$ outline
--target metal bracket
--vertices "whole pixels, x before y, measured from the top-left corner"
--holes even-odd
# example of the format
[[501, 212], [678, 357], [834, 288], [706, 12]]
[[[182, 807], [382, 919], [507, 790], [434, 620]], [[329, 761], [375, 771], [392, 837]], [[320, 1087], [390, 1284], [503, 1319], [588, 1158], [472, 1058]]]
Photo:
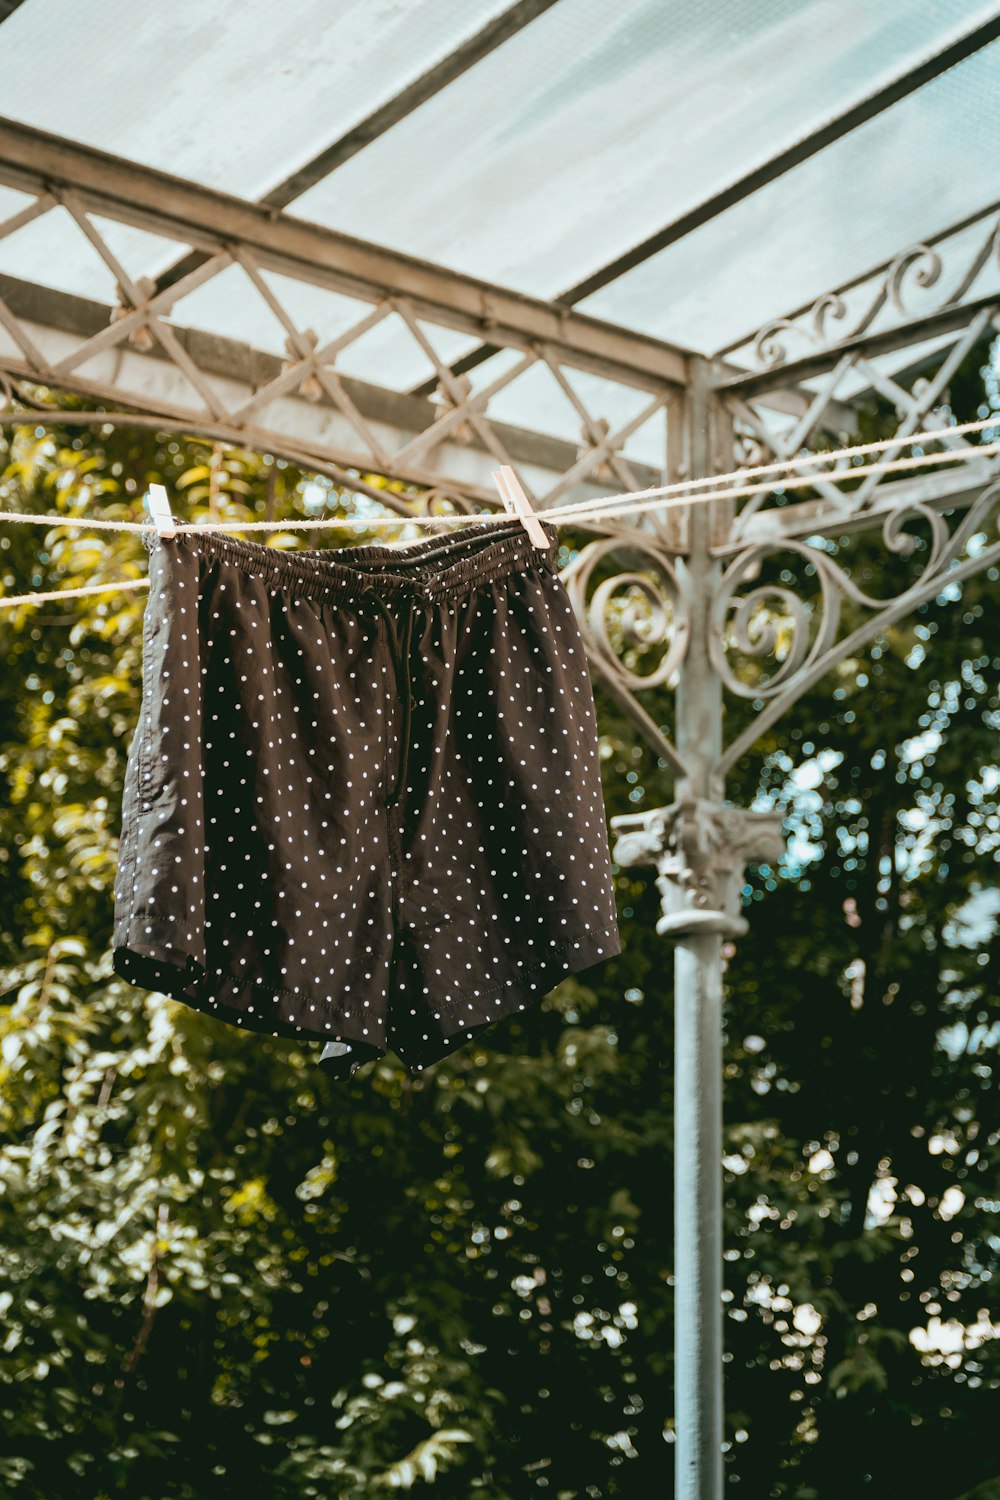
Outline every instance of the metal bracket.
[[621, 867], [655, 865], [663, 913], [657, 924], [657, 933], [678, 938], [701, 932], [713, 932], [732, 937], [744, 935], [749, 925], [740, 913], [742, 887], [746, 865], [753, 860], [779, 861], [784, 853], [781, 812], [747, 810], [692, 797], [645, 813], [623, 815], [610, 820], [617, 839], [612, 856]]

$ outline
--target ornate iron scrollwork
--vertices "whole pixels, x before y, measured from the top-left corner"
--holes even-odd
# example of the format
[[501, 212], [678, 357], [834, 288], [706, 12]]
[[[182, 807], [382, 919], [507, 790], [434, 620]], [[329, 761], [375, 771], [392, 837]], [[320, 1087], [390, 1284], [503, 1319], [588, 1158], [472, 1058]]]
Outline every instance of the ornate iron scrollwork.
[[[650, 747], [676, 771], [683, 772], [684, 766], [674, 746], [636, 698], [634, 693], [669, 685], [686, 653], [690, 627], [690, 609], [686, 588], [671, 553], [652, 534], [624, 527], [587, 544], [561, 574], [579, 621], [591, 668], [601, 676], [607, 689], [639, 728]], [[613, 555], [619, 553], [646, 566], [613, 573], [595, 583], [595, 576], [604, 571]], [[665, 648], [653, 666], [647, 667], [626, 658], [659, 646]]]
[[[943, 514], [915, 501], [886, 514], [881, 529], [886, 551], [902, 556], [915, 555], [918, 539], [906, 528], [919, 520], [928, 530], [927, 554], [913, 582], [893, 596], [878, 598], [861, 587], [843, 566], [817, 544], [788, 537], [753, 544], [738, 554], [726, 569], [712, 603], [710, 641], [713, 663], [730, 693], [748, 699], [768, 700], [795, 686], [797, 678], [821, 661], [831, 666], [835, 657], [842, 602], [848, 600], [873, 613], [868, 638], [878, 632], [886, 610], [901, 614], [933, 595], [935, 584], [946, 585], [950, 569], [962, 555], [971, 537], [981, 530], [1000, 493], [1000, 482], [985, 489], [951, 531]], [[815, 603], [804, 600], [792, 587], [779, 580], [758, 583], [743, 595], [738, 591], [759, 576], [764, 561], [784, 554], [798, 556], [815, 572], [819, 593]], [[732, 652], [744, 660], [761, 660], [778, 652], [779, 634], [785, 634], [785, 651], [771, 674], [750, 679], [739, 674], [729, 657]]]
[[[712, 602], [710, 642], [713, 663], [729, 692], [764, 704], [753, 723], [726, 749], [720, 768], [724, 773], [785, 710], [839, 661], [866, 645], [882, 630], [955, 583], [1000, 562], [1000, 540], [989, 541], [985, 535], [991, 520], [995, 526], [1000, 480], [984, 489], [951, 529], [944, 515], [919, 502], [904, 505], [886, 515], [881, 531], [886, 549], [899, 555], [914, 555], [918, 538], [904, 528], [918, 520], [929, 529], [928, 551], [915, 577], [905, 588], [888, 597], [875, 597], [857, 584], [842, 565], [816, 544], [789, 538], [758, 543], [743, 550], [726, 569]], [[814, 570], [819, 585], [816, 602], [805, 601], [782, 581], [760, 583], [741, 596], [738, 591], [758, 576], [764, 561], [784, 553], [804, 559]], [[742, 675], [730, 658], [732, 651], [746, 661], [760, 660], [777, 651], [779, 629], [773, 617], [776, 602], [784, 612], [785, 651], [777, 666], [767, 675]], [[871, 613], [846, 635], [839, 635], [841, 607], [845, 599]]]
[[[908, 247], [872, 277], [863, 306], [850, 318], [846, 293], [854, 287], [826, 292], [799, 314], [776, 319], [762, 327], [740, 347], [749, 347], [757, 369], [776, 369], [789, 361], [788, 336], [796, 337], [805, 346], [796, 352], [801, 354], [830, 347], [833, 342], [859, 338], [872, 329], [889, 304], [902, 317], [912, 313], [910, 292], [925, 292], [940, 282], [945, 259], [935, 246], [947, 238], [947, 234], [929, 242], [919, 242]], [[958, 305], [965, 298], [988, 264], [1000, 262], [1000, 219], [984, 225], [985, 232], [967, 260], [965, 271], [956, 282], [949, 277], [947, 295], [939, 299], [937, 307]], [[965, 232], [964, 224], [951, 233]]]
[[[671, 554], [652, 537], [636, 530], [623, 530], [588, 543], [561, 574], [579, 619], [589, 654], [601, 657], [623, 687], [636, 691], [669, 683], [684, 655], [690, 626], [690, 614], [685, 590]], [[594, 574], [616, 553], [626, 553], [648, 563], [646, 569], [616, 572], [593, 586]], [[653, 668], [642, 670], [622, 659], [616, 634], [624, 646], [644, 649], [664, 645], [664, 652]]]

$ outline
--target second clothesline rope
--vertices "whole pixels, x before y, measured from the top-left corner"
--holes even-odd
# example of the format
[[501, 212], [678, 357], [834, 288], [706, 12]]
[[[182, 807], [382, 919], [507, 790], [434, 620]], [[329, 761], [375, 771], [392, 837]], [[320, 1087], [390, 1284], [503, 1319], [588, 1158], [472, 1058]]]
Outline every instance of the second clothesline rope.
[[[939, 454], [920, 454], [827, 473], [819, 466], [900, 447], [947, 439], [1000, 426], [1000, 411], [977, 421], [825, 451], [730, 471], [569, 504], [532, 507], [530, 515], [568, 525], [574, 518], [632, 514], [654, 509], [670, 509], [780, 490], [809, 487], [822, 479], [828, 483], [944, 463], [968, 462], [1000, 451], [1000, 443], [969, 446]], [[176, 523], [176, 530], [195, 531], [232, 530], [303, 530], [327, 528], [333, 525], [355, 525], [364, 529], [397, 527], [401, 524], [429, 526], [469, 521], [468, 512], [428, 516], [406, 515], [391, 517], [348, 516], [275, 521], [221, 520]], [[130, 522], [83, 517], [36, 516], [0, 510], [0, 520], [138, 532], [150, 529], [150, 521]], [[505, 523], [510, 516], [505, 512], [476, 514], [475, 521]], [[736, 486], [729, 481], [775, 475], [775, 482]], [[807, 465], [813, 471], [797, 478], [786, 476]]]
[[[531, 514], [559, 526], [658, 510], [676, 509], [782, 490], [812, 487], [821, 479], [832, 485], [836, 480], [916, 469], [942, 463], [966, 462], [1000, 453], [1000, 441], [938, 454], [922, 454], [861, 465], [833, 473], [816, 472], [815, 466], [893, 447], [951, 437], [997, 425], [1000, 414], [994, 413], [990, 418], [906, 437], [899, 437], [787, 461], [732, 471], [728, 473], [570, 505], [533, 508]], [[507, 524], [511, 518], [507, 512], [492, 513], [386, 517], [340, 516], [274, 521], [246, 521], [175, 522], [176, 532], [249, 531], [292, 532], [355, 526], [366, 529], [398, 528], [402, 525], [433, 526], [450, 523]], [[0, 521], [64, 528], [140, 533], [151, 530], [152, 521], [130, 522], [83, 516], [39, 515], [0, 511]], [[148, 586], [148, 580], [138, 579], [0, 598], [0, 609], [28, 603], [39, 603]], [[782, 471], [781, 480], [734, 487], [725, 481]], [[783, 472], [806, 463], [813, 465], [814, 473], [793, 480]], [[686, 486], [715, 484], [716, 488], [693, 493], [677, 493]]]
[[[858, 466], [833, 474], [815, 473], [795, 479], [783, 478], [779, 486], [773, 483], [723, 487], [692, 494], [673, 494], [667, 486], [567, 505], [532, 508], [530, 514], [558, 525], [570, 525], [575, 521], [636, 514], [657, 509], [674, 509], [782, 490], [813, 487], [819, 479], [833, 485], [837, 480], [911, 470], [938, 464], [966, 462], [1000, 453], [1000, 441], [940, 454], [924, 454]], [[195, 532], [268, 530], [288, 532], [351, 526], [367, 529], [436, 526], [449, 523], [508, 524], [511, 516], [506, 511], [493, 513], [377, 516], [356, 515], [274, 520], [219, 519], [202, 522], [175, 522], [175, 531]], [[139, 533], [153, 529], [153, 521], [123, 521], [85, 516], [66, 516], [0, 511], [0, 521], [61, 527]], [[688, 481], [693, 484], [719, 483], [731, 475]], [[735, 476], [766, 471], [771, 465], [734, 472]], [[986, 423], [974, 424], [979, 428], [1000, 423], [1000, 414]], [[924, 434], [923, 441], [934, 435]], [[835, 455], [821, 455], [823, 460]]]

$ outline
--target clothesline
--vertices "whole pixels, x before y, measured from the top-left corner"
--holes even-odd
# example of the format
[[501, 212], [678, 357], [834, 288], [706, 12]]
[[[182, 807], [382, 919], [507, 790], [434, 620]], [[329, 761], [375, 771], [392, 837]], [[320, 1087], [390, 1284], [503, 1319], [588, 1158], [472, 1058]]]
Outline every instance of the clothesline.
[[[794, 470], [805, 463], [810, 466], [911, 444], [928, 442], [998, 425], [1000, 413], [982, 420], [904, 437], [898, 436], [862, 445], [734, 471], [568, 505], [536, 508], [530, 513], [559, 525], [657, 510], [672, 509], [788, 489], [812, 487], [820, 477], [832, 484], [835, 480], [902, 471], [943, 463], [963, 462], [1000, 453], [1000, 442], [938, 454], [924, 454], [854, 467], [835, 474], [810, 474], [799, 478], [735, 487], [724, 482], [739, 478]], [[302, 531], [357, 526], [367, 530], [408, 525], [427, 526], [470, 522], [467, 512], [447, 515], [400, 517], [341, 516], [273, 521], [221, 520], [175, 524], [176, 532], [247, 531]], [[130, 522], [83, 516], [68, 517], [0, 511], [0, 521], [64, 528], [140, 533], [153, 529], [152, 521]], [[141, 579], [0, 598], [0, 608], [148, 586], [148, 580]], [[477, 524], [507, 523], [511, 518], [506, 511], [474, 515]], [[713, 485], [717, 488], [698, 493], [678, 493], [696, 485]]]
[[[871, 453], [933, 441], [1000, 426], [1000, 412], [995, 412], [988, 418], [906, 436], [898, 436], [826, 452], [799, 455], [793, 458], [755, 466], [745, 466], [720, 475], [708, 475], [667, 485], [580, 502], [573, 506], [559, 508], [560, 514], [570, 511], [578, 516], [594, 509], [622, 505], [631, 509], [634, 502], [661, 497], [683, 496], [683, 492], [694, 486], [721, 486], [727, 481], [793, 472], [805, 465], [825, 464]], [[830, 479], [853, 476], [863, 471], [855, 467], [841, 475], [813, 475], [800, 480], [799, 484], [808, 484], [818, 477]], [[763, 490], [792, 486], [778, 485], [757, 486]], [[729, 497], [738, 492], [725, 489], [724, 494]], [[976, 454], [983, 453], [983, 448], [970, 450]], [[935, 457], [927, 457], [923, 462], [933, 462]], [[890, 472], [888, 463], [882, 472]], [[877, 466], [867, 472], [878, 472]]]
[[17, 604], [48, 602], [89, 595], [146, 588], [149, 586], [149, 579], [144, 578], [135, 580], [122, 580], [110, 583], [87, 585], [74, 588], [26, 594], [18, 596], [0, 597], [0, 608], [11, 607]]
[[[673, 509], [774, 491], [778, 486], [770, 482], [734, 487], [729, 485], [703, 493], [678, 495], [672, 486], [632, 492], [593, 501], [531, 509], [530, 514], [560, 525], [580, 520], [639, 513], [655, 509]], [[363, 515], [273, 520], [218, 519], [201, 522], [176, 522], [175, 529], [182, 532], [249, 531], [302, 531], [346, 526], [398, 529], [401, 525], [434, 526], [448, 523], [507, 524], [511, 516], [505, 511], [481, 514], [458, 513], [423, 516], [368, 517]], [[965, 462], [1000, 452], [1000, 442], [938, 454], [927, 454], [857, 466], [834, 475], [810, 475], [795, 479], [782, 479], [782, 490], [812, 487], [820, 477], [832, 483], [837, 480], [906, 470], [946, 463]], [[139, 533], [155, 529], [152, 520], [122, 521], [85, 516], [67, 516], [0, 511], [0, 521], [62, 528], [95, 529]], [[734, 476], [712, 476], [687, 483], [712, 483], [758, 470], [734, 471]]]
[[[726, 481], [758, 477], [763, 474], [781, 474], [809, 465], [822, 464], [922, 443], [933, 443], [941, 438], [951, 438], [1000, 426], [1000, 410], [976, 422], [966, 422], [946, 428], [860, 443], [848, 449], [832, 449], [824, 453], [802, 453], [795, 458], [732, 469], [726, 474], [708, 474], [664, 484], [576, 502], [572, 505], [554, 505], [531, 513], [555, 517], [574, 516], [614, 508], [630, 508], [635, 500], [677, 497], [680, 505], [691, 499], [717, 499], [745, 492], [741, 490], [724, 489], [721, 495], [688, 495], [688, 490], [701, 484], [723, 485]], [[274, 528], [270, 520], [208, 520], [204, 522], [183, 522], [184, 529], [208, 531]], [[398, 526], [399, 518], [388, 516], [338, 518], [362, 526]], [[412, 525], [435, 525], [443, 520], [465, 520], [469, 517], [463, 514], [404, 517]], [[106, 522], [91, 519], [90, 525], [144, 532], [148, 527], [147, 519], [136, 522]], [[300, 529], [328, 525], [327, 519], [282, 522], [283, 529]], [[836, 478], [852, 477], [863, 470], [854, 468], [841, 475], [810, 474], [798, 483], [811, 484], [816, 477]], [[960, 459], [982, 454], [983, 448], [961, 451]], [[508, 515], [502, 511], [494, 516], [477, 516], [481, 520], [506, 520]], [[946, 455], [929, 455], [920, 461], [933, 464]], [[4, 519], [20, 519], [13, 511], [0, 511]], [[774, 484], [760, 484], [756, 490], [778, 489]], [[878, 472], [875, 467], [863, 472]], [[902, 459], [900, 463], [919, 461]]]
[[[654, 509], [671, 509], [770, 492], [779, 487], [771, 482], [745, 486], [717, 488], [706, 493], [676, 495], [665, 487], [610, 496], [600, 500], [532, 509], [529, 514], [567, 525], [583, 517], [590, 519], [636, 513]], [[176, 522], [175, 530], [187, 532], [242, 531], [250, 530], [293, 531], [349, 526], [398, 529], [402, 525], [437, 526], [443, 523], [468, 523], [470, 515], [464, 512], [424, 516], [367, 517], [362, 515], [273, 520], [218, 519], [201, 522]], [[812, 487], [819, 477], [828, 481], [901, 471], [944, 463], [965, 462], [999, 452], [999, 442], [940, 454], [921, 455], [854, 467], [835, 475], [811, 475], [796, 479], [782, 479], [781, 489]], [[119, 521], [86, 516], [66, 516], [0, 511], [0, 521], [44, 525], [57, 528], [96, 529], [138, 533], [154, 529], [153, 521]], [[477, 524], [506, 524], [510, 518], [507, 511], [474, 515]], [[712, 476], [688, 483], [716, 483], [733, 476]], [[758, 472], [750, 469], [735, 474]]]

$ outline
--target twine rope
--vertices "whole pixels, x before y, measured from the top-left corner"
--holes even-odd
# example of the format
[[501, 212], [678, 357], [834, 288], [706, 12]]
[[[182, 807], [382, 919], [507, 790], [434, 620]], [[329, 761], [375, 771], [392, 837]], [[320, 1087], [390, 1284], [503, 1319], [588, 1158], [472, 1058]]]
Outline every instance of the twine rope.
[[[980, 430], [1000, 424], [1000, 412], [988, 418], [906, 437], [898, 436], [848, 448], [733, 471], [574, 504], [532, 509], [531, 514], [559, 525], [691, 506], [770, 492], [776, 488], [795, 489], [813, 486], [819, 478], [833, 480], [904, 471], [945, 463], [966, 462], [1000, 453], [1000, 441], [938, 454], [924, 454], [861, 465], [833, 475], [812, 474], [795, 479], [739, 485], [727, 483], [744, 478], [793, 472], [804, 464], [816, 465]], [[411, 525], [418, 527], [470, 522], [468, 513], [450, 515], [395, 517], [340, 516], [278, 521], [223, 520], [174, 523], [176, 532], [251, 531], [287, 532], [353, 527], [374, 530]], [[140, 534], [157, 528], [152, 521], [121, 521], [81, 516], [53, 516], [0, 511], [0, 522]], [[149, 586], [145, 578], [50, 591], [0, 597], [0, 609]], [[505, 524], [512, 518], [507, 511], [475, 515], [476, 524]], [[705, 490], [690, 492], [693, 486], [709, 486]]]

